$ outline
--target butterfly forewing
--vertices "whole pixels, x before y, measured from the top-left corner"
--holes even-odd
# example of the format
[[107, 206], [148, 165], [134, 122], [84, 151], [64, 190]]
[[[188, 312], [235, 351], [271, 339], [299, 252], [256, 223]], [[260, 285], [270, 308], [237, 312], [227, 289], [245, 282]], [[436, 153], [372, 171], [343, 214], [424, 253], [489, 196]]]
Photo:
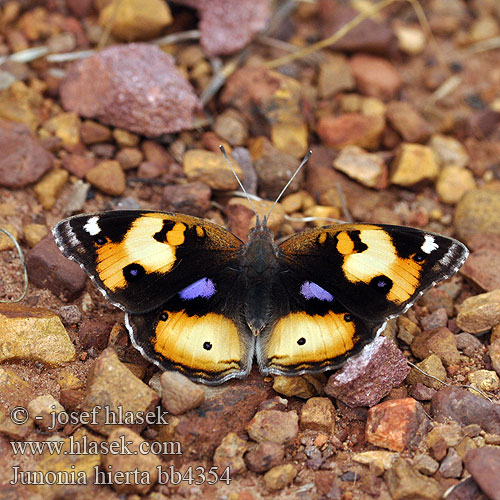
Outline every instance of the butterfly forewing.
[[464, 245], [454, 239], [408, 227], [364, 224], [348, 224], [317, 228], [292, 237], [279, 245], [288, 266], [296, 271], [303, 281], [309, 280], [331, 293], [352, 313], [373, 323], [378, 323], [388, 318], [402, 313], [426, 290], [438, 282], [453, 275], [465, 261], [469, 251]]
[[229, 266], [234, 259], [242, 242], [230, 232], [219, 226], [198, 218], [175, 214], [140, 211], [112, 211], [98, 214], [75, 216], [60, 222], [53, 230], [57, 243], [66, 256], [78, 262], [93, 279], [109, 300], [126, 311], [137, 313], [149, 311], [158, 307], [182, 289], [206, 275], [208, 265], [212, 273]]

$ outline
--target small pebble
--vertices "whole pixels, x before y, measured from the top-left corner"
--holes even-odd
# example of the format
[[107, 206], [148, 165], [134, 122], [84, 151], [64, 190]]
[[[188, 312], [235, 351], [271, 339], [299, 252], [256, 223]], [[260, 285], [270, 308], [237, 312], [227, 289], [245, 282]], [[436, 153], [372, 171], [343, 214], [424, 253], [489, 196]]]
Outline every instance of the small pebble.
[[180, 373], [171, 371], [165, 371], [162, 375], [160, 380], [162, 389], [162, 404], [168, 412], [176, 415], [180, 415], [188, 411], [201, 405], [205, 398], [205, 391], [199, 386]]
[[287, 464], [283, 465], [279, 465], [272, 468], [264, 475], [264, 482], [268, 490], [273, 491], [281, 490], [290, 484], [294, 480], [297, 475], [297, 471], [296, 467], [292, 464]]
[[467, 333], [477, 334], [488, 331], [495, 326], [500, 323], [500, 289], [467, 298], [459, 307], [459, 311], [457, 317], [457, 326]]
[[112, 160], [103, 161], [88, 171], [86, 175], [86, 180], [95, 187], [101, 191], [112, 196], [119, 196], [124, 193], [126, 186], [126, 180], [125, 175], [118, 161]]
[[223, 471], [227, 467], [229, 467], [231, 476], [243, 473], [247, 468], [243, 457], [248, 447], [248, 442], [237, 436], [234, 432], [229, 432], [223, 439], [220, 445], [216, 448], [213, 459], [213, 465]]
[[402, 186], [411, 186], [425, 180], [432, 180], [436, 178], [439, 172], [438, 165], [433, 151], [427, 146], [416, 144], [404, 143], [401, 148], [393, 163], [393, 171], [391, 181], [394, 184]]
[[251, 439], [258, 442], [271, 441], [275, 443], [289, 445], [294, 441], [298, 433], [298, 414], [294, 411], [283, 412], [275, 410], [262, 410], [257, 412], [246, 428]]
[[285, 449], [283, 445], [269, 441], [262, 441], [253, 448], [248, 451], [245, 456], [245, 461], [249, 470], [259, 473], [265, 472], [274, 467], [281, 464], [284, 458], [285, 453]]
[[58, 168], [50, 171], [34, 186], [34, 191], [43, 208], [46, 210], [50, 210], [55, 204], [69, 177], [68, 171], [64, 169]]
[[[41, 395], [30, 401], [27, 408], [31, 417], [33, 418], [37, 426], [46, 431], [53, 430], [57, 430], [61, 428], [63, 424], [59, 423], [59, 418], [53, 416], [65, 412], [64, 407], [51, 395]], [[52, 423], [56, 423], [56, 429], [51, 429]]]

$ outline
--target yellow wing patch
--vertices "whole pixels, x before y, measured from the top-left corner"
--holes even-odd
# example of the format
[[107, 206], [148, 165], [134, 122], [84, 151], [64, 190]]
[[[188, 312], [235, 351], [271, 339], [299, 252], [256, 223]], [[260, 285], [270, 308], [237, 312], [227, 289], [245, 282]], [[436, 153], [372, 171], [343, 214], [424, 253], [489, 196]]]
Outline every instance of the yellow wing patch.
[[296, 369], [306, 368], [312, 364], [319, 364], [345, 354], [353, 348], [356, 342], [356, 327], [354, 321], [346, 321], [344, 313], [340, 314], [331, 312], [325, 315], [310, 315], [304, 312], [298, 312], [289, 314], [279, 320], [271, 332], [269, 341], [265, 349], [270, 367], [283, 368], [299, 365]]
[[410, 299], [419, 285], [422, 265], [409, 258], [403, 258], [399, 257], [389, 234], [381, 228], [365, 228], [359, 231], [359, 239], [368, 247], [364, 250], [354, 253], [355, 245], [347, 232], [340, 232], [337, 237], [337, 250], [344, 255], [344, 262], [342, 266], [345, 277], [352, 283], [362, 282], [369, 284], [372, 279], [383, 274], [392, 280], [393, 285], [387, 296], [388, 300], [400, 304]]
[[[142, 266], [147, 273], [156, 272], [166, 273], [171, 270], [176, 260], [175, 247], [180, 240], [184, 241], [184, 232], [186, 228], [185, 224], [177, 223], [168, 234], [172, 233], [172, 240], [177, 243], [170, 243], [158, 242], [152, 236], [161, 231], [163, 224], [163, 219], [155, 217], [154, 214], [148, 214], [134, 220], [122, 241], [118, 243], [110, 242], [103, 245], [97, 249], [97, 272], [104, 285], [113, 291], [125, 287], [127, 283], [123, 275], [123, 268], [132, 263], [136, 263]], [[182, 226], [182, 228], [175, 230], [176, 226]]]
[[168, 317], [164, 320], [160, 320], [156, 328], [156, 335], [153, 341], [155, 351], [174, 363], [187, 368], [192, 372], [211, 373], [221, 373], [233, 371], [241, 371], [240, 362], [243, 355], [243, 350], [235, 323], [222, 315], [214, 313], [209, 313], [203, 316], [189, 316], [183, 311], [165, 313]]

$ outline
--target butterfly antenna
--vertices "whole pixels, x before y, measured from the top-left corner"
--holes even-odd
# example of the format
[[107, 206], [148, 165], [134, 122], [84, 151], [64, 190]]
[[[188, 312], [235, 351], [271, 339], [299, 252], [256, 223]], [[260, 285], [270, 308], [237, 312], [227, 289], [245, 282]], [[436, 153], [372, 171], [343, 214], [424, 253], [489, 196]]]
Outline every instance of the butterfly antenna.
[[268, 220], [270, 216], [272, 211], [281, 198], [282, 196], [298, 174], [302, 168], [307, 162], [311, 156], [312, 152], [313, 151], [309, 150], [304, 157], [302, 161], [290, 179], [284, 187], [276, 199], [268, 213], [264, 218], [264, 223]]
[[223, 145], [219, 145], [219, 148], [223, 156], [229, 165], [239, 185], [249, 202], [255, 214], [256, 218], [256, 225], [258, 226], [260, 225], [260, 221], [259, 216], [248, 192], [247, 192], [238, 176], [230, 161]]

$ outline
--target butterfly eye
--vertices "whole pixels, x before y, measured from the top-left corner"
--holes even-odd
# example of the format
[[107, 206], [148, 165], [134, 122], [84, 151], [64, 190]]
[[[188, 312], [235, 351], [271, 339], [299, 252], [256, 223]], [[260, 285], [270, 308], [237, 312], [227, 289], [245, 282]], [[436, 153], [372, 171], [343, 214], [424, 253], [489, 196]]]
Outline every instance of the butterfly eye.
[[204, 349], [208, 351], [212, 349], [212, 345], [211, 343], [207, 341], [208, 342], [204, 342], [203, 347]]
[[306, 343], [306, 339], [302, 337], [303, 338], [298, 339], [297, 344], [301, 346], [305, 344]]
[[344, 315], [344, 319], [346, 322], [350, 322], [352, 321], [352, 317], [350, 313], [349, 315], [348, 313]]
[[169, 316], [167, 312], [162, 312], [160, 315], [160, 321], [167, 321]]

